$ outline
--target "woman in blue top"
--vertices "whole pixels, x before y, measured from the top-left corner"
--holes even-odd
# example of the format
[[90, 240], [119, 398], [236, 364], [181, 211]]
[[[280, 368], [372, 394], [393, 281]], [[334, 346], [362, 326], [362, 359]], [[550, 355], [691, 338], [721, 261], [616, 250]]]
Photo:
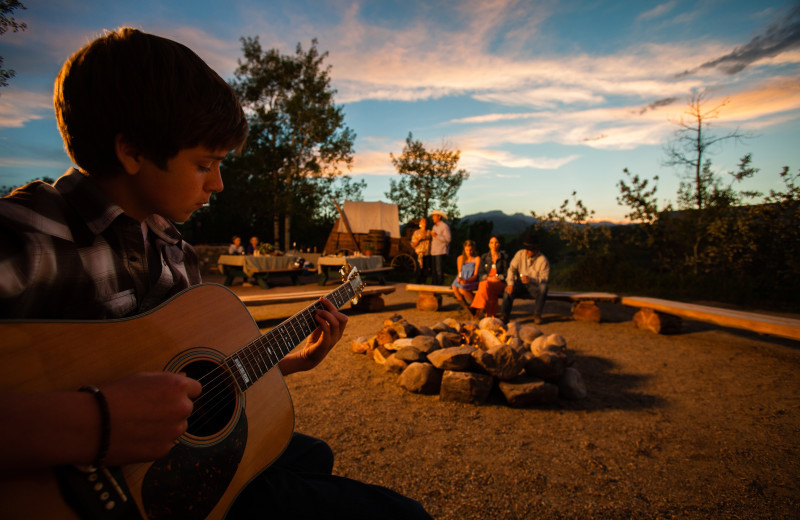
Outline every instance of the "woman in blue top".
[[474, 241], [470, 240], [465, 240], [463, 248], [463, 252], [457, 259], [458, 274], [452, 285], [454, 295], [459, 302], [468, 310], [474, 296], [474, 292], [478, 286], [478, 265], [480, 258], [477, 254]]

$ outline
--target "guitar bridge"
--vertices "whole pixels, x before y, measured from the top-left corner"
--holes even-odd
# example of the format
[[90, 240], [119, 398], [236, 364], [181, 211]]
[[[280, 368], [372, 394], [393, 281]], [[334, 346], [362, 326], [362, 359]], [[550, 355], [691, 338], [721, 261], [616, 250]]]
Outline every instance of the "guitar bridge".
[[117, 468], [96, 468], [92, 466], [60, 466], [53, 469], [65, 501], [83, 518], [88, 518], [108, 520], [141, 520], [141, 516], [135, 504], [129, 499], [130, 493], [126, 486], [121, 470]]

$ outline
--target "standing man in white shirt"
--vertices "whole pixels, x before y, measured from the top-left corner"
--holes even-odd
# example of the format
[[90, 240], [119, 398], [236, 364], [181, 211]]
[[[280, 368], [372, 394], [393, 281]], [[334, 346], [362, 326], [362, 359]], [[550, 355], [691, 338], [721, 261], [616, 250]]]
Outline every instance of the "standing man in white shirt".
[[539, 325], [542, 321], [542, 313], [547, 294], [550, 268], [548, 259], [540, 253], [538, 239], [534, 236], [529, 236], [523, 239], [522, 249], [517, 252], [510, 263], [506, 280], [508, 284], [503, 295], [502, 310], [504, 323], [509, 321], [514, 299], [520, 297], [535, 299], [534, 322]]
[[449, 226], [442, 220], [448, 216], [441, 210], [436, 209], [430, 214], [434, 224], [431, 230], [432, 241], [431, 246], [432, 274], [432, 285], [442, 285], [444, 280], [444, 267], [445, 259], [449, 251], [449, 244], [451, 240], [451, 234]]

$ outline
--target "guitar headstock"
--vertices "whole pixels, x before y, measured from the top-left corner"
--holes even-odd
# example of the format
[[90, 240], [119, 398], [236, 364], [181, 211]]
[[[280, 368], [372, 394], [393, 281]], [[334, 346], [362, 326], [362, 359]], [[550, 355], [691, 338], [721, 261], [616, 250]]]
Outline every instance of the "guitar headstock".
[[357, 269], [346, 263], [340, 268], [340, 272], [343, 282], [349, 282], [355, 295], [351, 302], [355, 305], [361, 296], [365, 284], [361, 279]]

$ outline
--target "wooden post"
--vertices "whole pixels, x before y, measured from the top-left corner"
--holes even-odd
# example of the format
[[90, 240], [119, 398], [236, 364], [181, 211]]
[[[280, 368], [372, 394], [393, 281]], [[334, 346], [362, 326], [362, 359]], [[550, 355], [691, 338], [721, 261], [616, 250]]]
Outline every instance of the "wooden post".
[[352, 231], [346, 216], [342, 209], [340, 207], [338, 203], [334, 197], [333, 200], [336, 208], [340, 215], [345, 226], [347, 231], [355, 244], [356, 249], [360, 254], [360, 245]]

